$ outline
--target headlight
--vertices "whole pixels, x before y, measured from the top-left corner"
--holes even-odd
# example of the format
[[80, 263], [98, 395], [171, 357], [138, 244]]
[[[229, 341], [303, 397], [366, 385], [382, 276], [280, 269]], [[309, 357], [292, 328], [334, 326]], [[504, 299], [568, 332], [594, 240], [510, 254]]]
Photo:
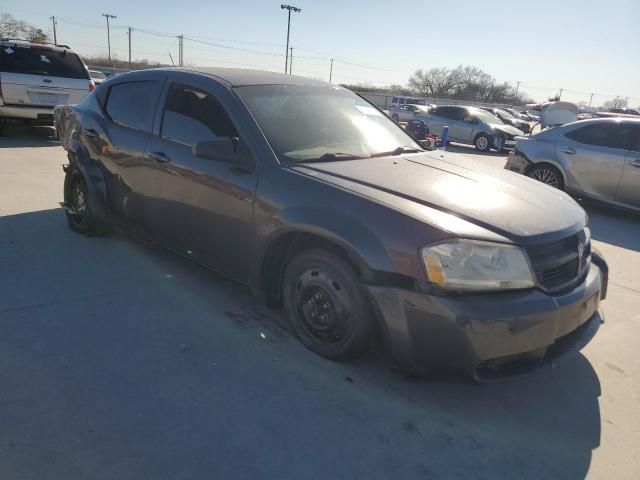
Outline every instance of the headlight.
[[519, 247], [492, 243], [467, 240], [459, 240], [425, 247], [420, 250], [428, 279], [433, 283], [441, 287], [454, 290], [477, 291], [488, 291], [529, 288], [535, 285], [534, 278], [524, 253]]

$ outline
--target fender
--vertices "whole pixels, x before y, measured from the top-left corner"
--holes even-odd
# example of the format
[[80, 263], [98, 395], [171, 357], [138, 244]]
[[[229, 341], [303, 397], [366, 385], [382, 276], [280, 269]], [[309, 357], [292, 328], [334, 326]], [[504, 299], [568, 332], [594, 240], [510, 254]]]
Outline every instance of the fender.
[[[88, 202], [93, 216], [106, 220], [110, 220], [110, 215], [107, 200], [106, 186], [103, 175], [99, 168], [98, 163], [92, 160], [83, 145], [75, 138], [70, 138], [67, 145], [68, 155], [70, 163], [62, 167], [65, 173], [73, 169], [79, 170], [82, 174], [85, 180], [88, 192]], [[68, 197], [68, 187], [69, 175], [66, 175], [64, 184], [65, 202]]]
[[371, 279], [375, 270], [390, 272], [396, 271], [393, 261], [384, 245], [375, 232], [370, 227], [358, 220], [356, 216], [340, 211], [328, 206], [324, 207], [314, 206], [297, 206], [280, 212], [262, 227], [258, 226], [257, 246], [252, 265], [251, 286], [260, 286], [266, 258], [270, 253], [273, 246], [285, 235], [292, 233], [305, 233], [314, 235], [337, 245], [347, 252], [350, 258], [358, 267], [363, 274], [365, 281]]

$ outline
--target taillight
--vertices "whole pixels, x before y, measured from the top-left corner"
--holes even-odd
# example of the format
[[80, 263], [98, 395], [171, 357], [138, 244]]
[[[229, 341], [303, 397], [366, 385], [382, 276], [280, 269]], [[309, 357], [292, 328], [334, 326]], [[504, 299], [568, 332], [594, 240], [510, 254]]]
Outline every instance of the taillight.
[[89, 83], [89, 92], [93, 92], [94, 91], [96, 87], [95, 88], [95, 84], [93, 80], [92, 79]]

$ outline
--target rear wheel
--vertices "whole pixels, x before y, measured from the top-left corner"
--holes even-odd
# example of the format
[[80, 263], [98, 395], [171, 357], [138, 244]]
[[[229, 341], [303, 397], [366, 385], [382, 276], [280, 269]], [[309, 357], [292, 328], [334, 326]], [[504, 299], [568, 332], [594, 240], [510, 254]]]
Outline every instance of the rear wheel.
[[532, 178], [552, 187], [562, 190], [564, 189], [564, 182], [561, 174], [559, 170], [553, 166], [546, 164], [534, 166], [534, 168], [527, 174]]
[[334, 360], [345, 360], [355, 358], [362, 353], [368, 342], [370, 334], [370, 309], [353, 268], [338, 256], [325, 250], [315, 249], [304, 251], [293, 257], [286, 267], [283, 283], [283, 301], [293, 328], [301, 342], [312, 351], [324, 357]]
[[398, 122], [399, 122], [399, 116], [397, 114], [393, 114], [392, 117], [391, 117], [393, 121]]
[[106, 232], [107, 229], [103, 222], [93, 216], [89, 203], [88, 190], [86, 182], [81, 172], [75, 169], [68, 172], [67, 188], [65, 193], [66, 213], [68, 223], [70, 228], [79, 233], [87, 235], [100, 235]]

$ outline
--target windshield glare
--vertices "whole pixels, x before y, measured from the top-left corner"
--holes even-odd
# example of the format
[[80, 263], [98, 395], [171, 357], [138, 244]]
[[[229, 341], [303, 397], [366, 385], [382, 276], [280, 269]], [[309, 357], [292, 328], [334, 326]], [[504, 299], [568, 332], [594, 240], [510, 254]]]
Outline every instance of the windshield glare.
[[482, 122], [487, 123], [505, 123], [497, 117], [492, 113], [490, 113], [485, 110], [480, 110], [479, 108], [471, 110], [471, 112], [476, 118]]
[[255, 86], [236, 87], [236, 91], [246, 104], [279, 158], [292, 162], [319, 158], [326, 154], [339, 154], [340, 156], [369, 157], [392, 151], [401, 146], [418, 149], [422, 148], [389, 118], [360, 97], [341, 87], [321, 87], [282, 85], [263, 85]]

